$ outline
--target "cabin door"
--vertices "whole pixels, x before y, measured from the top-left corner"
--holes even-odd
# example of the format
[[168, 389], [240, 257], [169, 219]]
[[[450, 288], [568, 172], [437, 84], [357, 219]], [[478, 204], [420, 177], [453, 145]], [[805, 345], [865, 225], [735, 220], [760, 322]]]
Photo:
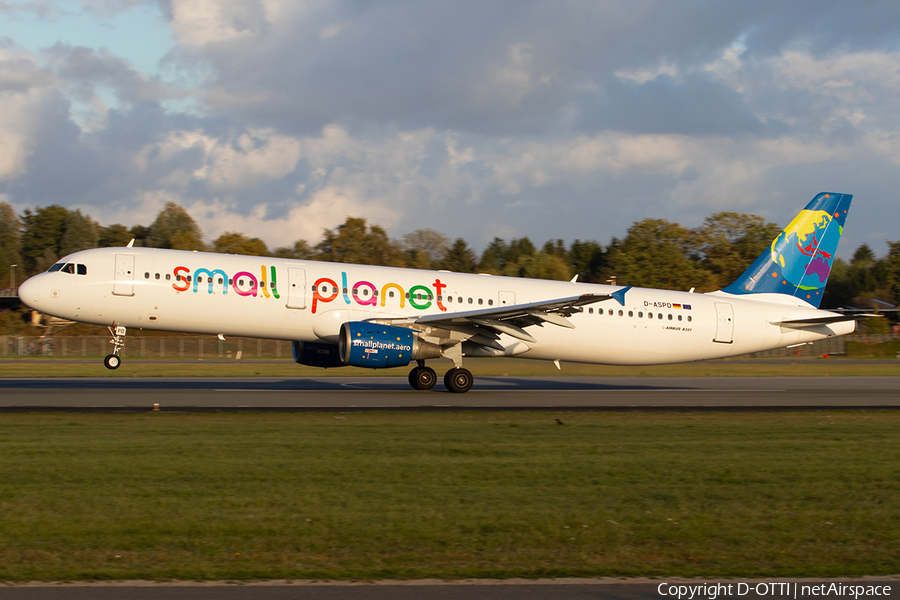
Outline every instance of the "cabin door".
[[288, 276], [289, 282], [287, 302], [286, 307], [294, 309], [306, 309], [306, 298], [305, 269], [299, 268], [288, 268]]
[[113, 294], [121, 296], [134, 296], [134, 255], [126, 254], [117, 254], [115, 257], [115, 274]]
[[717, 320], [716, 335], [713, 341], [721, 343], [732, 343], [733, 339], [733, 330], [734, 326], [733, 319], [733, 306], [729, 303], [719, 303], [715, 303], [717, 315]]

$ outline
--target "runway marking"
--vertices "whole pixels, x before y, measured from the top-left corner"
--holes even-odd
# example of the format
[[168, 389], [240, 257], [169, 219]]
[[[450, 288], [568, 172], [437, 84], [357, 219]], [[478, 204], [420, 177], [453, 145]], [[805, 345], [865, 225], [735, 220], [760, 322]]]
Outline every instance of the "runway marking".
[[[786, 389], [686, 389], [679, 388], [675, 389], [664, 388], [660, 389], [559, 389], [532, 389], [526, 390], [510, 388], [495, 390], [472, 390], [476, 392], [495, 392], [514, 391], [518, 393], [526, 392], [581, 393], [589, 392], [618, 393], [632, 392], [649, 393], [653, 392], [662, 393], [707, 393], [711, 392], [718, 393], [726, 392], [731, 393], [780, 393], [790, 391]], [[292, 393], [309, 391], [322, 392], [340, 392], [344, 390], [330, 389], [311, 389], [307, 388], [285, 389], [228, 388], [213, 389], [214, 392], [269, 392]], [[399, 391], [390, 389], [381, 389], [377, 387], [355, 387], [355, 384], [340, 384], [341, 386], [366, 391]]]

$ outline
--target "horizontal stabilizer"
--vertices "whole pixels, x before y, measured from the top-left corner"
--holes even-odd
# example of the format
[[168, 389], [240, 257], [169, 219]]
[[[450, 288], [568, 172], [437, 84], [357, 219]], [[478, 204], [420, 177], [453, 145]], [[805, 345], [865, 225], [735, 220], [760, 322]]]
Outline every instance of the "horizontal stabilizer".
[[779, 325], [787, 327], [798, 328], [809, 327], [834, 323], [850, 321], [860, 318], [871, 317], [879, 317], [882, 315], [866, 314], [858, 314], [854, 315], [848, 314], [836, 314], [832, 313], [821, 317], [810, 317], [786, 318], [779, 321], [769, 321], [773, 325]]

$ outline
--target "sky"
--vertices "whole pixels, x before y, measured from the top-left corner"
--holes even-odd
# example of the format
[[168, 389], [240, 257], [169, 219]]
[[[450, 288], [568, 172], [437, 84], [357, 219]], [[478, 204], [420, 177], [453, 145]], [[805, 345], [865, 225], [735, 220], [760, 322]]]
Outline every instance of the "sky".
[[179, 202], [196, 218], [208, 242], [226, 231], [239, 231], [276, 247], [302, 239], [314, 243], [349, 216], [364, 217], [395, 236], [428, 227], [482, 249], [493, 237], [608, 241], [642, 218], [663, 218], [693, 228], [718, 211], [752, 212], [784, 226], [820, 190], [855, 194], [839, 256], [848, 257], [863, 242], [884, 256], [887, 240], [900, 240], [900, 2], [892, 1], [742, 2], [643, 0], [454, 0], [0, 0], [0, 198], [19, 210], [53, 204], [81, 210], [103, 224], [149, 225], [167, 201]]

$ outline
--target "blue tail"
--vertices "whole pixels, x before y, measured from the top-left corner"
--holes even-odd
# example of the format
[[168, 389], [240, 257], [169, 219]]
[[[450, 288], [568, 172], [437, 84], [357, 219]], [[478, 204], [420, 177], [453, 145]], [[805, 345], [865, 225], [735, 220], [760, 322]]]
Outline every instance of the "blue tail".
[[852, 198], [849, 194], [819, 193], [806, 207], [776, 238], [768, 248], [735, 282], [722, 290], [727, 293], [736, 294], [781, 293], [800, 298], [817, 308], [819, 307]]

